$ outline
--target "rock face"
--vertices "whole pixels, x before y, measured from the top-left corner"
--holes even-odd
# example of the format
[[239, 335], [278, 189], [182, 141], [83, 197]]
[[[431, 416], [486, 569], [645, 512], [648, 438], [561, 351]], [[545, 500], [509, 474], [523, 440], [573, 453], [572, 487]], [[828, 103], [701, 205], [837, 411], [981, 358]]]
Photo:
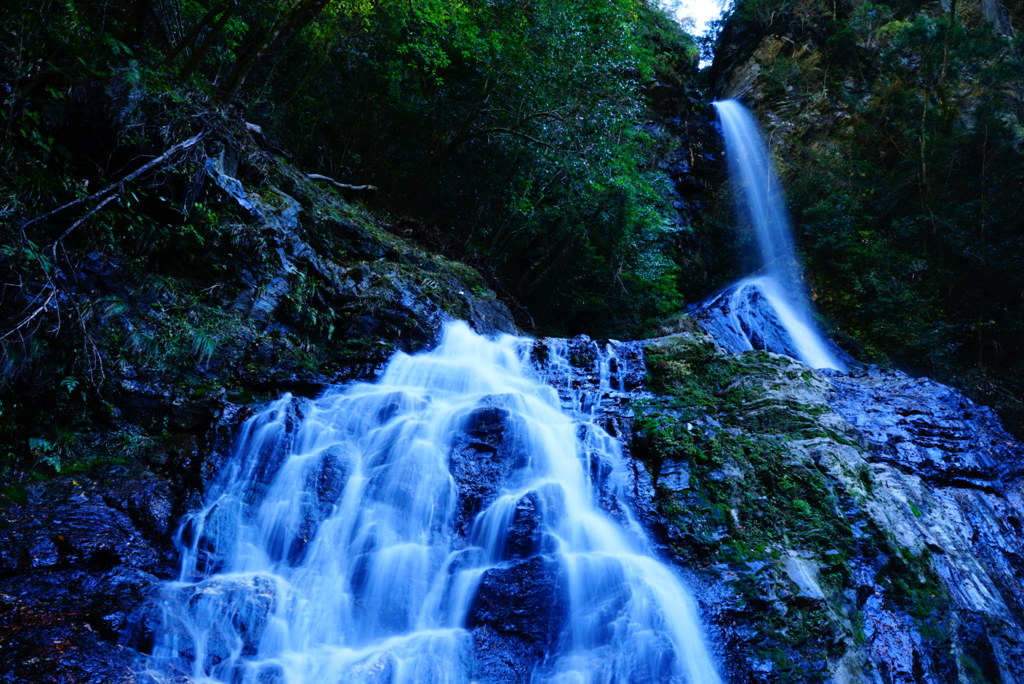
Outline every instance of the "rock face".
[[170, 577], [177, 562], [171, 539], [177, 512], [176, 497], [169, 484], [146, 469], [111, 466], [86, 475], [69, 476], [27, 487], [23, 503], [7, 507], [0, 518], [0, 613], [0, 682], [132, 682], [132, 651], [120, 643], [129, 618], [159, 580]]
[[[724, 673], [729, 681], [882, 682], [1017, 681], [1024, 679], [1024, 616], [1021, 445], [1003, 431], [994, 415], [946, 386], [900, 373], [860, 367], [849, 373], [815, 372], [786, 357], [762, 351], [728, 354], [703, 334], [687, 333], [647, 342], [609, 345], [584, 338], [538, 341], [532, 356], [568, 405], [596, 416], [608, 432], [632, 444], [637, 459], [629, 470], [630, 503], [703, 594], [704, 609], [722, 652]], [[186, 497], [210, 477], [229, 432], [247, 412], [226, 410], [212, 442], [185, 459], [191, 472], [176, 485], [153, 471], [167, 469], [114, 466], [37, 483], [4, 510], [0, 541], [0, 664], [5, 682], [133, 682], [133, 649], [146, 650], [158, 623], [137, 612], [157, 583], [177, 572], [172, 534]], [[517, 502], [502, 563], [487, 573], [466, 617], [478, 655], [471, 676], [480, 681], [522, 681], [558, 634], [558, 588], [548, 557], [550, 541], [540, 535], [535, 494]], [[498, 495], [494, 484], [523, 454], [501, 395], [467, 417], [448, 455], [462, 502], [456, 528], [466, 538], [477, 512]], [[235, 616], [256, 636], [275, 600], [273, 587], [231, 587], [252, 593], [251, 614]], [[309, 483], [318, 500], [331, 500], [346, 473], [324, 466]], [[611, 496], [601, 503], [611, 515], [622, 515]], [[124, 630], [133, 612], [137, 623], [128, 636]], [[644, 390], [643, 355], [647, 361], [649, 387]], [[606, 381], [612, 389], [603, 395], [592, 393]], [[610, 474], [594, 471], [597, 484]]]
[[1021, 544], [1022, 445], [1003, 431], [993, 413], [937, 382], [861, 367], [848, 374], [814, 372], [791, 359], [766, 352], [726, 353], [705, 336], [686, 334], [654, 341], [647, 349], [655, 396], [641, 408], [635, 449], [654, 474], [660, 510], [668, 520], [667, 537], [682, 561], [697, 568], [716, 593], [707, 608], [720, 628], [734, 681], [1018, 681], [1022, 678]]
[[1024, 578], [1021, 551], [1024, 540], [1021, 530], [1024, 446], [1005, 432], [991, 409], [978, 406], [953, 389], [925, 379], [913, 379], [901, 373], [870, 369], [832, 380], [831, 406], [854, 427], [865, 445], [874, 478], [887, 493], [874, 501], [874, 517], [906, 547], [929, 550], [932, 566], [949, 594], [951, 613], [947, 618], [952, 640], [961, 650], [960, 670], [969, 671], [975, 662], [987, 681], [1017, 681], [1024, 678]]

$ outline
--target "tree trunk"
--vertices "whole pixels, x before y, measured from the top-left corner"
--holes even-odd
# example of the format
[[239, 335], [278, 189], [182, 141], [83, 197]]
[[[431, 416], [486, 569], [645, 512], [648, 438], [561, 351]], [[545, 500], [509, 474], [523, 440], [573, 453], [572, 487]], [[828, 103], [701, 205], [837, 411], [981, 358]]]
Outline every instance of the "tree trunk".
[[252, 29], [251, 38], [247, 39], [247, 46], [240, 56], [220, 91], [221, 99], [225, 102], [233, 101], [249, 75], [269, 48], [276, 43], [286, 43], [311, 22], [323, 9], [330, 0], [296, 0], [289, 10], [267, 30]]
[[207, 34], [200, 45], [192, 53], [182, 68], [179, 75], [183, 79], [188, 78], [198, 66], [202, 58], [212, 45], [224, 25], [237, 7], [237, 0], [231, 0], [221, 11], [220, 15]]

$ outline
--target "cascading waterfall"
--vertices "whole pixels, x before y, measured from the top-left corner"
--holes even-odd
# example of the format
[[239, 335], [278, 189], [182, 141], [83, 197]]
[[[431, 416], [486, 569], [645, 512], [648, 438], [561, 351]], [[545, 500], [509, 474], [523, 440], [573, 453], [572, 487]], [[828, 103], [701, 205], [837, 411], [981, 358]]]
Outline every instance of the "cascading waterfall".
[[738, 211], [752, 226], [756, 237], [762, 275], [745, 278], [703, 304], [696, 313], [720, 343], [735, 351], [758, 348], [783, 353], [799, 359], [813, 367], [845, 370], [846, 366], [830, 348], [815, 326], [808, 297], [803, 287], [782, 192], [770, 158], [755, 121], [749, 112], [735, 100], [714, 102], [722, 127], [730, 175], [735, 188]]
[[[524, 676], [481, 671], [479, 662], [487, 658], [474, 632], [496, 595], [516, 598], [523, 578], [550, 585], [548, 615], [534, 617], [538, 653], [525, 676], [533, 682], [720, 682], [703, 640], [694, 602], [676, 575], [656, 558], [629, 505], [629, 467], [616, 440], [593, 422], [599, 397], [616, 389], [614, 348], [601, 351], [598, 395], [578, 390], [564, 342], [548, 341], [544, 362], [562, 394], [538, 380], [529, 360], [541, 346], [520, 338], [484, 339], [461, 323], [448, 324], [437, 349], [415, 355], [396, 354], [378, 382], [334, 390], [313, 401], [285, 396], [249, 418], [202, 509], [187, 516], [178, 532], [183, 561], [179, 580], [166, 584], [150, 611], [157, 628], [139, 670], [153, 681], [264, 683], [520, 681]], [[506, 575], [518, 578], [503, 594], [492, 585]], [[482, 485], [470, 490], [460, 479], [476, 473]]]

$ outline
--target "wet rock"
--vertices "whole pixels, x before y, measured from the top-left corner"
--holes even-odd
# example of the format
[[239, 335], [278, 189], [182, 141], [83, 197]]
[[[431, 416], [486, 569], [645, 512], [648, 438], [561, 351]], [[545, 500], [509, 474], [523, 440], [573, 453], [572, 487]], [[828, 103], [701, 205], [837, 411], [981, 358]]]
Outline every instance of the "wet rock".
[[530, 492], [516, 502], [511, 522], [507, 532], [504, 551], [505, 559], [523, 559], [536, 555], [541, 549], [543, 543], [541, 526], [540, 509], [541, 504], [538, 493]]
[[819, 583], [817, 564], [808, 558], [811, 554], [803, 554], [791, 550], [782, 561], [782, 566], [787, 578], [796, 586], [796, 598], [805, 601], [816, 602], [825, 600], [825, 595]]
[[477, 657], [472, 675], [480, 681], [525, 681], [557, 637], [564, 609], [559, 603], [562, 593], [559, 589], [555, 565], [540, 556], [489, 570], [485, 573], [469, 611], [466, 626], [472, 631]]
[[920, 476], [939, 486], [999, 487], [990, 483], [1001, 476], [1015, 478], [1024, 474], [1020, 458], [1020, 445], [1003, 430], [996, 416], [990, 409], [978, 406], [954, 389], [926, 379], [916, 379], [900, 372], [870, 368], [859, 370], [849, 376], [837, 376], [831, 379], [834, 390], [830, 403], [863, 437], [870, 446], [873, 458], [886, 461], [910, 474]]
[[56, 682], [62, 684], [133, 684], [137, 681], [132, 669], [134, 654], [128, 649], [103, 637], [78, 620], [76, 613], [60, 614], [39, 611], [30, 605], [0, 597], [0, 682], [7, 684], [39, 684], [45, 682]]
[[313, 538], [321, 523], [334, 511], [334, 507], [341, 495], [351, 471], [351, 462], [342, 454], [337, 453], [332, 449], [328, 449], [321, 456], [316, 466], [310, 469], [306, 478], [305, 494], [300, 511], [301, 519], [295, 537], [292, 541], [288, 553], [289, 562], [293, 564], [299, 563], [307, 545]]
[[174, 562], [168, 532], [173, 520], [176, 501], [169, 486], [142, 468], [114, 467], [92, 473], [61, 477], [29, 487], [23, 504], [9, 506], [0, 513], [0, 666], [2, 682], [133, 682], [131, 652], [120, 643], [132, 613], [144, 602], [161, 579], [171, 577]]
[[[196, 584], [187, 584], [172, 590], [176, 595], [172, 600], [176, 610], [159, 611], [150, 607], [141, 620], [140, 636], [134, 637], [139, 644], [150, 639], [141, 635], [142, 631], [165, 634], [162, 643], [174, 644], [179, 656], [187, 660], [194, 659], [199, 649], [204, 653], [206, 671], [229, 677], [226, 665], [239, 653], [253, 656], [265, 631], [269, 617], [277, 604], [277, 589], [272, 577], [256, 576], [215, 577]], [[209, 631], [201, 635], [202, 644], [196, 644], [196, 635], [185, 626], [190, 617], [193, 625], [197, 614], [211, 617]], [[165, 638], [167, 633], [173, 635], [172, 639]], [[223, 662], [226, 667], [217, 668]]]
[[[705, 364], [702, 377], [715, 383], [696, 409], [685, 404], [662, 417], [693, 442], [697, 455], [658, 461], [658, 495], [675, 506], [667, 517], [686, 523], [665, 527], [665, 537], [693, 563], [719, 560], [700, 572], [715, 589], [715, 604], [709, 607], [721, 627], [732, 675], [740, 680], [871, 681], [942, 682], [977, 676], [975, 662], [986, 662], [985, 681], [1020, 680], [1024, 617], [1021, 566], [1024, 447], [1003, 430], [991, 411], [973, 404], [953, 389], [900, 373], [859, 367], [847, 374], [813, 371], [787, 357], [757, 351], [733, 355], [695, 340], [679, 342], [665, 369], [688, 379]], [[749, 548], [748, 526], [754, 526], [765, 552]], [[794, 485], [809, 472], [814, 486], [799, 493]], [[764, 520], [759, 508], [775, 508], [778, 520]]]
[[689, 488], [690, 480], [690, 471], [686, 463], [678, 460], [667, 459], [662, 462], [658, 480], [658, 485], [667, 491], [674, 494], [678, 494]]
[[500, 397], [493, 397], [489, 405], [478, 408], [464, 419], [462, 432], [453, 439], [449, 459], [449, 468], [456, 482], [459, 505], [457, 515], [456, 528], [464, 535], [468, 533], [476, 515], [498, 498], [498, 484], [506, 481], [509, 474], [527, 464], [528, 454], [516, 426], [514, 414], [502, 406], [504, 400]]

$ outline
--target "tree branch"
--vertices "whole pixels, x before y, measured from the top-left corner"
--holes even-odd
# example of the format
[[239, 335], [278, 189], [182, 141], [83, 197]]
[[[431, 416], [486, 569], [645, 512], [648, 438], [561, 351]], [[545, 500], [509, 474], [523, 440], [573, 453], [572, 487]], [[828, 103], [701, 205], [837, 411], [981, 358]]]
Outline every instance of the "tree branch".
[[341, 189], [352, 190], [378, 190], [376, 186], [368, 184], [360, 185], [352, 185], [339, 182], [327, 176], [319, 174], [307, 174], [307, 178], [313, 180], [321, 180], [326, 181]]
[[105, 198], [112, 193], [119, 192], [128, 183], [142, 175], [162, 165], [179, 153], [192, 147], [206, 136], [209, 131], [204, 131], [188, 139], [176, 144], [159, 156], [148, 162], [121, 179], [84, 198], [76, 199], [40, 216], [22, 223], [20, 227], [23, 229], [31, 225], [51, 217], [67, 209]]
[[47, 298], [40, 307], [27, 316], [19, 323], [16, 326], [0, 337], [0, 340], [5, 339], [27, 325], [47, 308], [50, 302], [56, 295], [58, 290], [54, 287]]
[[93, 208], [73, 223], [57, 238], [50, 245], [53, 251], [55, 261], [56, 259], [57, 246], [73, 231], [93, 215], [102, 209], [105, 205], [118, 198], [119, 194], [111, 194], [105, 198]]
[[528, 134], [509, 128], [498, 128], [478, 129], [470, 135], [479, 136], [495, 133], [501, 133], [516, 136], [552, 150], [558, 150], [562, 149]]

